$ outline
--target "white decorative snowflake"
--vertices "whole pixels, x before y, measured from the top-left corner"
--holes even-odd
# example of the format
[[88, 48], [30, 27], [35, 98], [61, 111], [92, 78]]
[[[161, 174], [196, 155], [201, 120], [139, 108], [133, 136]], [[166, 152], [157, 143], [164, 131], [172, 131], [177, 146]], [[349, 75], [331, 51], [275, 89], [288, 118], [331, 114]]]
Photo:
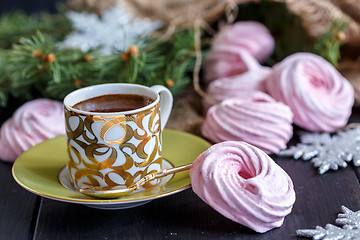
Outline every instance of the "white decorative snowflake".
[[342, 225], [342, 228], [335, 226], [331, 224], [327, 224], [325, 228], [318, 226], [314, 229], [302, 229], [296, 231], [297, 235], [303, 237], [311, 237], [314, 239], [319, 239], [350, 240], [360, 240], [360, 211], [354, 212], [344, 206], [341, 206], [343, 213], [340, 213], [336, 221], [337, 224]]
[[127, 50], [130, 45], [138, 43], [138, 40], [148, 35], [157, 29], [159, 29], [163, 24], [159, 21], [153, 22], [149, 19], [136, 19], [120, 5], [118, 5], [108, 10], [104, 11], [100, 17], [94, 13], [85, 13], [87, 12], [80, 13], [71, 11], [67, 14], [72, 23], [74, 31], [68, 35], [64, 41], [59, 45], [63, 47], [77, 47], [84, 51], [86, 51], [92, 48], [101, 47], [101, 53], [105, 55], [111, 54], [114, 49], [123, 51]]
[[306, 161], [311, 160], [315, 167], [319, 167], [319, 173], [322, 174], [328, 171], [329, 169], [336, 170], [340, 167], [345, 168], [348, 164], [346, 163], [352, 161], [355, 166], [360, 166], [360, 127], [354, 128], [338, 132], [332, 136], [328, 133], [308, 133], [300, 136], [300, 143], [295, 146], [292, 146], [288, 149], [282, 151], [277, 155], [282, 156], [293, 156], [294, 159], [302, 159]]

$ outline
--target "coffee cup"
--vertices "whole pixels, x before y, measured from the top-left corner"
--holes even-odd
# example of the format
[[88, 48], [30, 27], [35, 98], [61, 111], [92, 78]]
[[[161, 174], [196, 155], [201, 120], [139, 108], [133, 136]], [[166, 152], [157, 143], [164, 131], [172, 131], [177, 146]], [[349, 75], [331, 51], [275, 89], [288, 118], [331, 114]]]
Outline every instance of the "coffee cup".
[[[130, 185], [147, 174], [158, 171], [162, 169], [162, 132], [171, 112], [173, 98], [171, 93], [166, 87], [158, 85], [150, 87], [134, 84], [115, 83], [111, 84], [104, 84], [91, 86], [79, 89], [68, 94], [64, 99], [67, 144], [68, 166], [70, 181], [75, 189], [97, 186], [107, 186]], [[156, 185], [158, 181], [152, 181], [142, 187], [148, 190]]]

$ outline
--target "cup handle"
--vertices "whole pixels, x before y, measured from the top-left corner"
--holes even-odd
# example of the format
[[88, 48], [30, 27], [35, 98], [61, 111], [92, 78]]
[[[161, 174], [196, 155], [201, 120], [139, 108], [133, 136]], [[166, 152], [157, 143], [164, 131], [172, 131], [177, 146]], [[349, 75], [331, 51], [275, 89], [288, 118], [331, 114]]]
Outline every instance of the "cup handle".
[[168, 120], [172, 109], [173, 101], [173, 97], [171, 92], [165, 87], [161, 85], [155, 85], [151, 87], [150, 88], [154, 90], [159, 94], [160, 98], [160, 110], [161, 126], [161, 130], [163, 130]]

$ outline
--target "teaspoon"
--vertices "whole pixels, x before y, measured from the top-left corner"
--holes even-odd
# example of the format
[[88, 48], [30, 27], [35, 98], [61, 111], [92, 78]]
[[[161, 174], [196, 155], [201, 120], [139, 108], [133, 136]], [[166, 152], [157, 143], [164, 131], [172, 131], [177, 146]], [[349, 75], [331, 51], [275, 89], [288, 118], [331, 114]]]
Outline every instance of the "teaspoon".
[[191, 168], [192, 164], [187, 164], [189, 165], [185, 165], [169, 169], [164, 169], [157, 172], [148, 174], [136, 182], [127, 187], [122, 185], [120, 186], [99, 186], [86, 188], [82, 188], [78, 191], [83, 194], [98, 198], [118, 198], [127, 195], [136, 190], [137, 190], [146, 183], [155, 179], [163, 177], [168, 175], [187, 170]]

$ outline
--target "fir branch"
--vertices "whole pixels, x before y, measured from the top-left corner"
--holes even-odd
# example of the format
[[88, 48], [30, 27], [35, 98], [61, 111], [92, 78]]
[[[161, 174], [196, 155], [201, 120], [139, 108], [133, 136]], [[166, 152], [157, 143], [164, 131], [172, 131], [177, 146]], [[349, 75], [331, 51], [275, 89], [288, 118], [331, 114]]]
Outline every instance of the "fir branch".
[[326, 33], [317, 40], [313, 47], [312, 52], [319, 55], [323, 57], [336, 67], [340, 58], [340, 48], [343, 44], [344, 42], [343, 41], [345, 37], [344, 30], [348, 24], [335, 21]]
[[[57, 14], [52, 14], [45, 12], [37, 13], [32, 15], [28, 15], [22, 11], [14, 11], [16, 12], [3, 13], [0, 17], [0, 48], [10, 48], [12, 44], [18, 41], [22, 37], [30, 37], [37, 31], [42, 31], [42, 32], [52, 36], [54, 39], [59, 40], [63, 39], [65, 35], [66, 35], [70, 32], [71, 28], [70, 22], [63, 12], [62, 10]], [[60, 10], [63, 6], [59, 6], [58, 9]]]
[[12, 88], [17, 88], [26, 87], [41, 81], [42, 77], [50, 78], [47, 76], [42, 76], [47, 73], [46, 69], [49, 62], [48, 56], [56, 51], [55, 45], [53, 43], [49, 44], [47, 43], [52, 41], [46, 38], [39, 32], [31, 38], [21, 38], [18, 44], [14, 45], [12, 51], [9, 51], [9, 58], [8, 69], [12, 83]]
[[0, 51], [0, 94], [0, 106], [4, 107], [6, 105], [8, 97], [9, 81], [9, 75], [6, 67], [8, 63], [8, 56], [6, 51]]
[[151, 38], [147, 39], [136, 45], [132, 45], [127, 52], [117, 52], [106, 56], [98, 54], [97, 49], [93, 49], [87, 52], [83, 52], [78, 49], [62, 49], [58, 47], [53, 39], [39, 32], [31, 38], [21, 38], [18, 44], [13, 45], [12, 49], [4, 51], [7, 63], [0, 78], [0, 103], [4, 105], [9, 94], [16, 98], [23, 98], [27, 100], [41, 96], [60, 100], [68, 93], [78, 88], [96, 84], [114, 82], [124, 82], [135, 83], [149, 86], [157, 84], [165, 85], [175, 94], [189, 83], [187, 74], [191, 72], [195, 60], [193, 41], [190, 41], [194, 33], [190, 30], [175, 34], [174, 38], [168, 41], [161, 41]]

